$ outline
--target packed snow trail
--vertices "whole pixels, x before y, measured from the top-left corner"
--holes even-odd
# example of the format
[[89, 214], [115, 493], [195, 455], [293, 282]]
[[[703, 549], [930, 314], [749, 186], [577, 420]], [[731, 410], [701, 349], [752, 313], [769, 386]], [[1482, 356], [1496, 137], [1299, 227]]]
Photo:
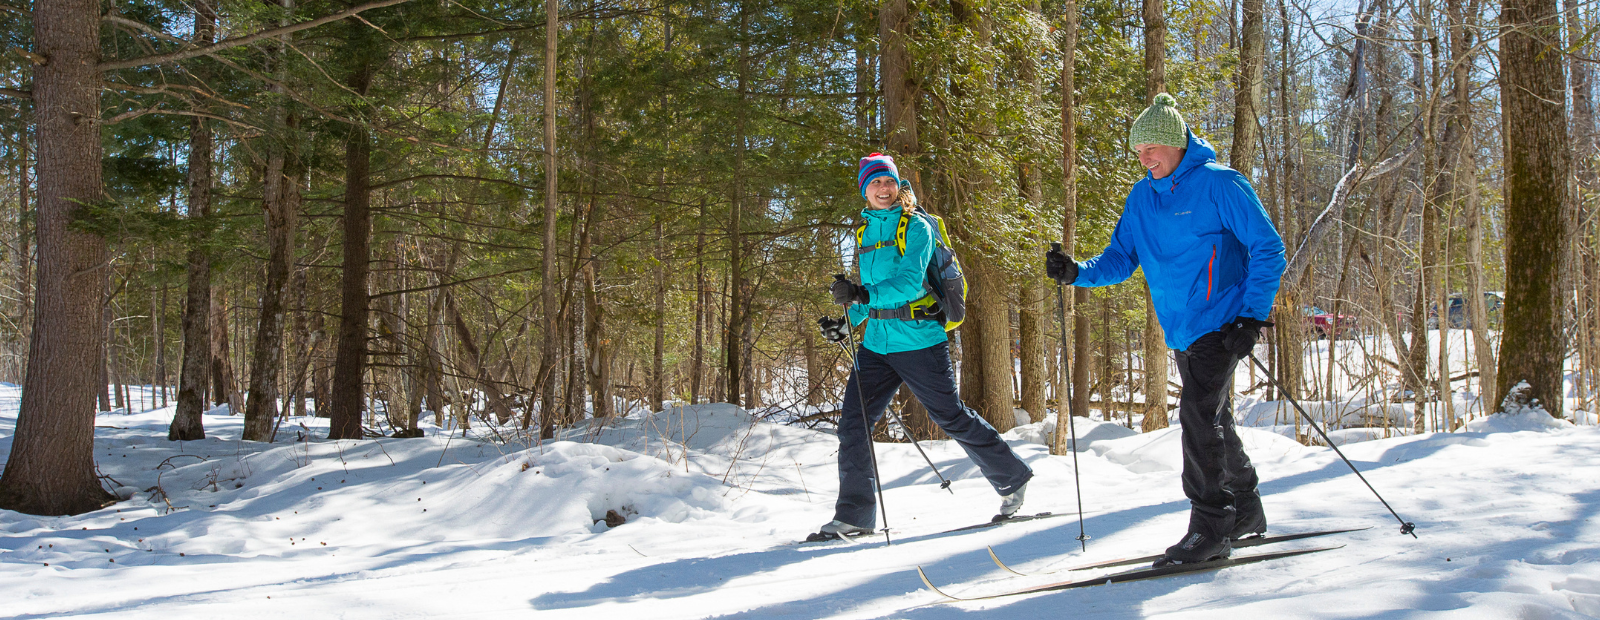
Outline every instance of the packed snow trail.
[[[1078, 430], [1088, 552], [1079, 552], [1075, 519], [1044, 519], [942, 536], [939, 532], [989, 519], [999, 499], [951, 441], [925, 442], [929, 455], [954, 482], [951, 496], [907, 443], [878, 445], [896, 544], [793, 545], [831, 517], [835, 440], [827, 433], [761, 422], [729, 405], [704, 405], [630, 417], [571, 431], [544, 445], [427, 429], [427, 438], [326, 441], [323, 420], [291, 418], [276, 445], [239, 441], [240, 419], [220, 408], [205, 415], [208, 440], [167, 442], [171, 409], [97, 417], [96, 458], [101, 471], [130, 499], [87, 515], [41, 518], [0, 510], [0, 617], [211, 618], [215, 617], [514, 618], [856, 618], [1046, 617], [1067, 613], [1086, 618], [1582, 618], [1600, 614], [1600, 429], [1541, 418], [1537, 412], [1477, 420], [1461, 432], [1344, 443], [1343, 450], [1397, 509], [1418, 524], [1419, 541], [1398, 534], [1390, 517], [1329, 449], [1303, 446], [1271, 429], [1239, 429], [1260, 472], [1271, 533], [1370, 527], [1341, 536], [1342, 550], [1212, 572], [998, 600], [948, 603], [923, 588], [914, 567], [974, 591], [1041, 585], [1061, 576], [1017, 577], [993, 565], [987, 546], [1020, 572], [1039, 573], [1159, 550], [1181, 536], [1188, 513], [1178, 482], [1177, 428], [1139, 435], [1114, 424], [1080, 420]], [[1044, 444], [1055, 429], [1048, 423], [1017, 428], [1006, 437], [1036, 472], [1024, 512], [1073, 513], [1071, 458], [1049, 456]], [[18, 390], [0, 385], [0, 455], [9, 454]], [[311, 439], [294, 441], [303, 422]]]

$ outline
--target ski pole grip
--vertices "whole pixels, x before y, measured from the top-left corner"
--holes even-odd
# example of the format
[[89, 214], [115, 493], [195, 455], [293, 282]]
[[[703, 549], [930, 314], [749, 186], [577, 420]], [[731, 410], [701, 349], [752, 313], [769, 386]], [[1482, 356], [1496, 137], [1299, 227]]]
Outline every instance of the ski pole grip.
[[847, 280], [846, 274], [836, 273], [834, 277], [836, 281], [843, 281]]
[[1051, 245], [1051, 251], [1055, 251], [1057, 252], [1061, 251], [1062, 247], [1061, 243], [1057, 242], [1053, 242], [1049, 245]]

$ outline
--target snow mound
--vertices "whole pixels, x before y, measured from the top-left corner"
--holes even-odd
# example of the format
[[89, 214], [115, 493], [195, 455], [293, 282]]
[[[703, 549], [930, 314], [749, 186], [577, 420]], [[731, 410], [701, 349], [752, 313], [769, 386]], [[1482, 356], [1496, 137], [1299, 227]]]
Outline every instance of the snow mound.
[[551, 534], [581, 530], [605, 532], [608, 512], [624, 518], [627, 522], [652, 521], [676, 523], [724, 516], [731, 511], [724, 496], [727, 490], [719, 481], [703, 475], [673, 471], [665, 461], [609, 446], [561, 441], [507, 455], [486, 470], [480, 470], [473, 480], [460, 480], [445, 505], [462, 516], [488, 516], [483, 525], [505, 526], [509, 531], [525, 532], [531, 526]]
[[1144, 473], [1168, 471], [1180, 471], [1182, 467], [1181, 442], [1181, 426], [1173, 426], [1141, 435], [1090, 444], [1090, 451], [1135, 473]]
[[[1300, 403], [1307, 413], [1321, 426], [1328, 430], [1344, 428], [1402, 426], [1410, 424], [1413, 415], [1405, 405], [1365, 399], [1358, 399], [1350, 401], [1304, 401]], [[1299, 414], [1288, 401], [1257, 401], [1252, 398], [1244, 398], [1237, 404], [1235, 416], [1237, 426], [1245, 427], [1267, 427], [1283, 425], [1294, 425]]]
[[[1115, 440], [1094, 442], [1089, 449], [1096, 454], [1135, 473], [1168, 472], [1181, 471], [1183, 465], [1181, 441], [1181, 426], [1175, 425], [1168, 428]], [[1270, 431], [1247, 428], [1236, 428], [1244, 449], [1254, 462], [1300, 455], [1306, 448], [1295, 441]]]
[[[1072, 420], [1072, 427], [1076, 432], [1077, 448], [1080, 452], [1088, 450], [1089, 446], [1097, 442], [1121, 439], [1138, 435], [1139, 432], [1125, 427], [1117, 423], [1079, 417]], [[1006, 441], [1030, 443], [1051, 446], [1054, 442], [1056, 426], [1056, 417], [1052, 415], [1040, 422], [1017, 426], [1001, 435]]]
[[1522, 408], [1518, 411], [1497, 413], [1474, 420], [1465, 424], [1464, 430], [1468, 432], [1485, 433], [1504, 433], [1524, 431], [1535, 431], [1548, 432], [1572, 428], [1573, 424], [1567, 421], [1554, 418], [1542, 408]]

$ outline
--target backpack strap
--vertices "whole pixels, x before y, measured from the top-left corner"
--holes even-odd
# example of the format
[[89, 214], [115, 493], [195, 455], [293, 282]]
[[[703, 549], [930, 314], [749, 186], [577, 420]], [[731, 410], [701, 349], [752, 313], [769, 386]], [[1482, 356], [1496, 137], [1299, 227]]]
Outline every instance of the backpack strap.
[[859, 226], [856, 232], [857, 244], [857, 254], [861, 255], [890, 246], [896, 247], [901, 256], [905, 256], [906, 235], [910, 220], [910, 216], [903, 210], [897, 225], [896, 234], [892, 240], [884, 240], [869, 246], [863, 244], [866, 225]]
[[869, 318], [874, 319], [905, 320], [909, 321], [922, 320], [942, 320], [943, 312], [936, 298], [931, 294], [921, 299], [892, 309], [870, 309], [868, 313]]

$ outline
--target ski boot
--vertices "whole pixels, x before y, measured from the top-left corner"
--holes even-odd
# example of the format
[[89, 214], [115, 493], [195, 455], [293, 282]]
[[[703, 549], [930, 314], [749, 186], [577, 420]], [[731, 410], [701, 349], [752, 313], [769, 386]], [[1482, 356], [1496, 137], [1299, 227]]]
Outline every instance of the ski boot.
[[808, 536], [805, 542], [816, 542], [846, 539], [876, 533], [872, 528], [866, 528], [845, 523], [837, 520], [833, 520], [819, 528], [819, 531]]
[[1020, 509], [1024, 502], [1027, 483], [1025, 482], [1010, 494], [1001, 496], [1002, 502], [998, 514], [990, 521], [995, 522], [1007, 520], [1016, 514]]
[[1153, 563], [1153, 567], [1157, 568], [1177, 564], [1188, 564], [1230, 558], [1232, 548], [1230, 540], [1224, 538], [1219, 540], [1210, 535], [1199, 532], [1189, 532], [1179, 543], [1167, 549], [1164, 556]]

